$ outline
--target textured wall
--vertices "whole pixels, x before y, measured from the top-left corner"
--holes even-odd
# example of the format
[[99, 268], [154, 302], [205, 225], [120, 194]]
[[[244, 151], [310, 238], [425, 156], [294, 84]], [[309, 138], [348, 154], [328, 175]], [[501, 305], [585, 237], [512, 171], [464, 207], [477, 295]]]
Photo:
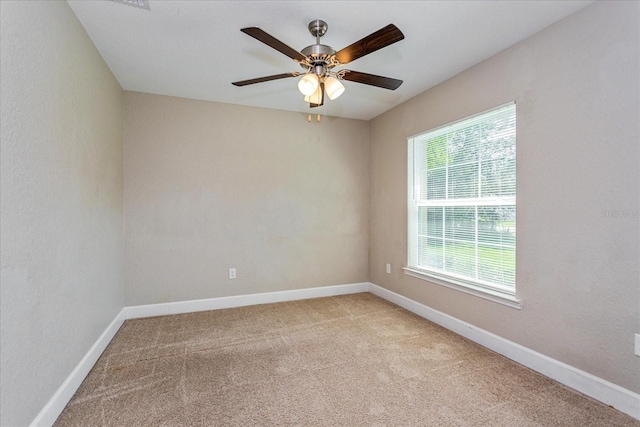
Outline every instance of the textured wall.
[[[370, 274], [372, 282], [635, 392], [640, 392], [640, 358], [633, 354], [633, 334], [640, 332], [639, 246], [640, 242], [638, 213], [640, 180], [639, 127], [640, 108], [639, 65], [640, 24], [639, 2], [598, 2], [371, 121], [371, 190]], [[513, 100], [517, 103], [517, 166], [518, 180], [517, 293], [524, 303], [520, 311], [404, 275], [400, 268], [407, 260], [406, 235], [407, 137]], [[383, 272], [387, 261], [394, 266], [391, 276]], [[615, 211], [612, 217], [603, 211]]]
[[124, 305], [122, 194], [123, 181], [122, 90], [66, 2], [2, 1], [0, 5], [1, 23], [1, 269], [1, 426], [29, 425]]
[[[309, 123], [303, 114], [129, 92], [125, 92], [125, 236], [127, 305], [158, 303], [361, 282], [368, 280], [369, 153], [368, 122], [324, 117], [320, 123]], [[237, 280], [227, 279], [230, 266], [237, 268]]]

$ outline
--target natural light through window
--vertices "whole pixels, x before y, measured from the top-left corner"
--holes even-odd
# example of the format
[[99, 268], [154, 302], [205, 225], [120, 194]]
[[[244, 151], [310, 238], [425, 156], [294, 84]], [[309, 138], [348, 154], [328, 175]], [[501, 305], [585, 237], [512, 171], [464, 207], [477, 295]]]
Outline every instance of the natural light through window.
[[514, 102], [492, 110], [409, 138], [408, 143], [408, 226], [408, 263], [407, 274], [424, 276], [439, 283], [461, 287], [474, 293], [515, 302], [516, 268], [516, 108]]

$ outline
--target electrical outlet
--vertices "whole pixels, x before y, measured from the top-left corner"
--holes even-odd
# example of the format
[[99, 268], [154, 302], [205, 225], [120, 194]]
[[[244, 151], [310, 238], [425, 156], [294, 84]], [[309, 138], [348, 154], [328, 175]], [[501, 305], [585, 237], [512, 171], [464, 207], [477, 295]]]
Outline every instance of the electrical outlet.
[[634, 352], [636, 356], [640, 356], [640, 334], [636, 333], [635, 336], [635, 348]]
[[229, 268], [229, 279], [235, 279], [236, 277], [236, 268]]
[[388, 263], [386, 265], [386, 272], [387, 274], [391, 274], [391, 265], [392, 264]]

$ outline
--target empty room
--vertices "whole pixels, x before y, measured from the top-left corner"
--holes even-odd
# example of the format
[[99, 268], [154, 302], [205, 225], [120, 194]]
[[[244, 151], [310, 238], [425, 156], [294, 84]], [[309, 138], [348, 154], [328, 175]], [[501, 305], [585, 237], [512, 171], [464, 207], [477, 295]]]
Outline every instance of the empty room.
[[0, 370], [0, 426], [640, 426], [640, 1], [340, 1], [0, 0], [0, 185]]

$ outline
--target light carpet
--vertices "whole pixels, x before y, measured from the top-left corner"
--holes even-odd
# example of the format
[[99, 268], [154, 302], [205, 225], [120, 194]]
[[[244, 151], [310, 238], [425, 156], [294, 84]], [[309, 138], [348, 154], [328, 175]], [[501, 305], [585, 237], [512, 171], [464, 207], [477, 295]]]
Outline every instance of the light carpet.
[[517, 426], [640, 426], [640, 422], [369, 293], [349, 295], [133, 320], [125, 322], [56, 422], [57, 426]]

